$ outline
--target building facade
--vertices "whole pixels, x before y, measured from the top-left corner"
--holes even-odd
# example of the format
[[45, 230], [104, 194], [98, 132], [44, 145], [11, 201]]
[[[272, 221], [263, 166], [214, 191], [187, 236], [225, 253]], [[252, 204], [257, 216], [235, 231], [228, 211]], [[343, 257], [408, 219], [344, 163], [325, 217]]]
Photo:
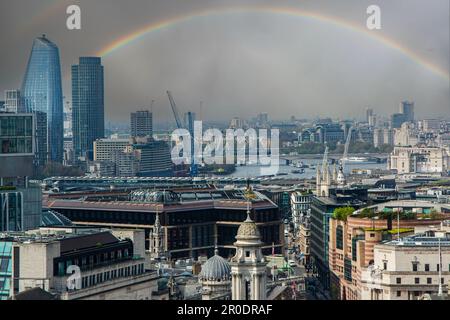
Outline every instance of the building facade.
[[[246, 219], [246, 203], [241, 190], [228, 191], [222, 190], [197, 190], [178, 192], [141, 189], [136, 191], [98, 196], [86, 194], [81, 199], [61, 198], [49, 198], [46, 207], [62, 214], [76, 224], [101, 227], [130, 228], [139, 228], [145, 230], [146, 250], [150, 250], [151, 236], [158, 215], [163, 236], [163, 251], [165, 256], [172, 259], [191, 258], [196, 258], [203, 255], [212, 256], [217, 242], [221, 256], [230, 258], [234, 253], [234, 238], [241, 222]], [[258, 226], [264, 244], [262, 248], [264, 254], [271, 254], [273, 247], [276, 253], [281, 253], [284, 246], [283, 224], [276, 205], [260, 193], [252, 202], [253, 217]], [[98, 201], [107, 198], [111, 201]]]
[[62, 300], [152, 300], [152, 291], [156, 291], [156, 281], [158, 277], [155, 272], [145, 270], [145, 252], [141, 244], [144, 240], [144, 232], [139, 230], [120, 230], [116, 233], [104, 230], [72, 228], [55, 229], [49, 228], [41, 228], [24, 233], [12, 233], [6, 235], [12, 243], [12, 258], [13, 263], [11, 275], [10, 296], [38, 287], [56, 296]]
[[388, 164], [390, 170], [396, 170], [398, 174], [417, 173], [446, 173], [450, 168], [450, 154], [448, 149], [440, 147], [423, 147], [420, 146], [416, 147], [395, 147], [390, 156]]
[[0, 185], [2, 185], [3, 178], [25, 176], [31, 176], [34, 171], [33, 166], [36, 148], [35, 143], [36, 134], [35, 130], [36, 124], [36, 118], [34, 114], [30, 113], [22, 114], [0, 113], [0, 159], [1, 163], [0, 168]]
[[147, 111], [138, 111], [131, 114], [131, 137], [153, 137], [153, 116], [151, 112]]
[[112, 161], [112, 156], [116, 151], [121, 152], [131, 148], [131, 144], [129, 139], [98, 139], [93, 142], [93, 151], [94, 161]]
[[93, 151], [93, 144], [95, 140], [103, 138], [105, 133], [104, 100], [104, 70], [99, 57], [80, 57], [78, 65], [72, 66], [72, 124], [75, 158], [84, 157]]
[[450, 232], [446, 231], [430, 231], [412, 236], [399, 239], [385, 243], [375, 245], [373, 264], [363, 272], [363, 278], [362, 299], [367, 300], [417, 300], [425, 294], [447, 294], [450, 277]]
[[151, 140], [146, 144], [142, 144], [134, 145], [133, 147], [136, 152], [139, 163], [139, 170], [138, 175], [145, 177], [166, 177], [173, 176], [173, 165], [169, 146], [166, 142], [162, 141]]
[[21, 91], [25, 108], [27, 112], [42, 112], [46, 114], [47, 126], [46, 125], [47, 139], [47, 156], [49, 161], [62, 163], [63, 159], [63, 103], [60, 62], [59, 51], [58, 47], [44, 36], [34, 39], [33, 45]]
[[[357, 300], [364, 299], [364, 273], [374, 261], [374, 247], [383, 242], [413, 234], [419, 228], [427, 228], [440, 225], [442, 221], [450, 216], [450, 212], [446, 206], [423, 201], [391, 201], [359, 209], [352, 215], [343, 220], [331, 218], [329, 222], [329, 244], [330, 291], [333, 299], [350, 300]], [[432, 212], [438, 212], [442, 214], [439, 218], [433, 217]]]

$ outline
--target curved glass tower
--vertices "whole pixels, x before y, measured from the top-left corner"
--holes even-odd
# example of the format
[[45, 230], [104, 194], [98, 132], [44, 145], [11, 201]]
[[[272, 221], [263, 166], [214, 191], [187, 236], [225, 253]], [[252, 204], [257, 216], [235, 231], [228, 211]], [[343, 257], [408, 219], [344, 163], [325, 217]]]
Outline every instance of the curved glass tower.
[[63, 100], [59, 51], [58, 47], [44, 36], [34, 39], [32, 49], [22, 87], [22, 93], [26, 110], [29, 112], [42, 112], [46, 114], [47, 122], [47, 144], [47, 148], [45, 157], [48, 161], [57, 162], [62, 162], [63, 158]]

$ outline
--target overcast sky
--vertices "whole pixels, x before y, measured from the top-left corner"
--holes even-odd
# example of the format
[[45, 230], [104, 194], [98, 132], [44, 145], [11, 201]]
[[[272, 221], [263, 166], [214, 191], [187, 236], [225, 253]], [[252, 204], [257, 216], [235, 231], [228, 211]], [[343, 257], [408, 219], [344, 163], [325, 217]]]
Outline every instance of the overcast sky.
[[[450, 115], [450, 91], [448, 78], [439, 75], [397, 50], [391, 48], [365, 34], [312, 19], [256, 11], [254, 12], [220, 14], [192, 19], [148, 34], [102, 58], [105, 69], [105, 107], [108, 120], [128, 122], [130, 112], [150, 105], [152, 99], [156, 100], [154, 110], [156, 121], [172, 120], [171, 110], [165, 92], [171, 89], [181, 112], [191, 110], [198, 113], [200, 101], [204, 101], [203, 119], [228, 119], [235, 116], [248, 117], [267, 111], [272, 119], [326, 116], [337, 118], [351, 118], [362, 117], [367, 107], [372, 107], [379, 115], [387, 115], [397, 111], [399, 102], [406, 99], [416, 101], [416, 114], [420, 117], [437, 117]], [[366, 7], [377, 3], [382, 9], [382, 30], [372, 31], [387, 37], [449, 74], [449, 0], [306, 0], [286, 1], [240, 0], [83, 0], [79, 1], [23, 0], [1, 0], [0, 5], [0, 90], [20, 88], [33, 39], [43, 33], [59, 46], [63, 73], [64, 95], [71, 101], [70, 82], [70, 66], [77, 62], [78, 57], [93, 55], [110, 43], [148, 24], [184, 15], [189, 16], [206, 9], [231, 8], [244, 5], [259, 7], [265, 5], [301, 9], [349, 21], [364, 28], [366, 23]], [[79, 4], [82, 11], [82, 31], [70, 31], [66, 29], [66, 7], [70, 4]]]

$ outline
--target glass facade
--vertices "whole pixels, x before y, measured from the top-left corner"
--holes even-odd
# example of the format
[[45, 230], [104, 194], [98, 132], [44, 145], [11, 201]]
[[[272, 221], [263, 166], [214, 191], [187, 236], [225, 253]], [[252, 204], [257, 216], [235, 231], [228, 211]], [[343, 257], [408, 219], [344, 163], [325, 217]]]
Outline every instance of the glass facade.
[[61, 76], [59, 50], [56, 45], [43, 36], [35, 39], [33, 45], [21, 91], [23, 96], [24, 105], [27, 112], [42, 112], [46, 113], [47, 119], [47, 148], [48, 160], [55, 162], [62, 162], [63, 158], [63, 102]]
[[342, 250], [343, 248], [343, 227], [341, 226], [337, 226], [336, 229], [336, 248]]
[[344, 260], [344, 276], [345, 280], [350, 281], [352, 281], [352, 266], [351, 259], [350, 259], [346, 257]]
[[12, 191], [8, 191], [2, 192], [0, 188], [0, 231], [18, 231], [22, 230], [22, 223], [23, 218], [22, 216], [23, 196], [22, 192]]
[[104, 137], [104, 70], [101, 64], [101, 58], [95, 57], [81, 57], [79, 60], [79, 65], [72, 66], [72, 120], [74, 151], [76, 157], [85, 157], [87, 153], [93, 154], [93, 145], [94, 141]]
[[13, 242], [9, 241], [0, 241], [0, 300], [7, 300], [10, 295], [11, 282], [12, 276], [12, 246]]
[[31, 115], [4, 115], [0, 116], [0, 154], [33, 154], [33, 116]]

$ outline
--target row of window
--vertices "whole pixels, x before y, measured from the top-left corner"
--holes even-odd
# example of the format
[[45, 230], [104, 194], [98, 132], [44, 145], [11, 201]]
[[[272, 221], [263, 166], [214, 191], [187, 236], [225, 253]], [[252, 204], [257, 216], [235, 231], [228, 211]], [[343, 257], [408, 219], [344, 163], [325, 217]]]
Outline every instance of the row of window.
[[[414, 280], [414, 284], [420, 284], [421, 282], [419, 277], [415, 277]], [[432, 284], [433, 282], [433, 278], [429, 277], [427, 277], [427, 281], [426, 284]], [[402, 284], [402, 279], [401, 277], [397, 277], [396, 280], [396, 284]], [[441, 278], [441, 283], [444, 284], [444, 278]]]
[[88, 276], [82, 277], [82, 287], [83, 289], [115, 279], [125, 277], [133, 276], [145, 273], [144, 264], [140, 264], [138, 265], [125, 267]]
[[105, 252], [105, 253], [86, 256], [79, 258], [69, 259], [62, 261], [58, 262], [57, 276], [63, 276], [66, 274], [66, 270], [72, 265], [76, 265], [83, 269], [87, 267], [92, 267], [103, 264], [109, 261], [119, 260], [128, 258], [131, 255], [128, 248], [123, 248], [125, 249], [115, 251]]
[[[420, 264], [416, 263], [412, 263], [412, 270], [415, 272], [419, 271], [419, 267], [418, 265]], [[430, 269], [430, 264], [424, 264], [424, 271], [428, 272], [429, 271], [433, 271], [431, 270]], [[436, 266], [436, 271], [439, 271], [440, 267], [440, 266], [438, 263]], [[450, 263], [449, 265], [449, 272], [450, 270]], [[386, 266], [386, 263], [385, 264]]]

